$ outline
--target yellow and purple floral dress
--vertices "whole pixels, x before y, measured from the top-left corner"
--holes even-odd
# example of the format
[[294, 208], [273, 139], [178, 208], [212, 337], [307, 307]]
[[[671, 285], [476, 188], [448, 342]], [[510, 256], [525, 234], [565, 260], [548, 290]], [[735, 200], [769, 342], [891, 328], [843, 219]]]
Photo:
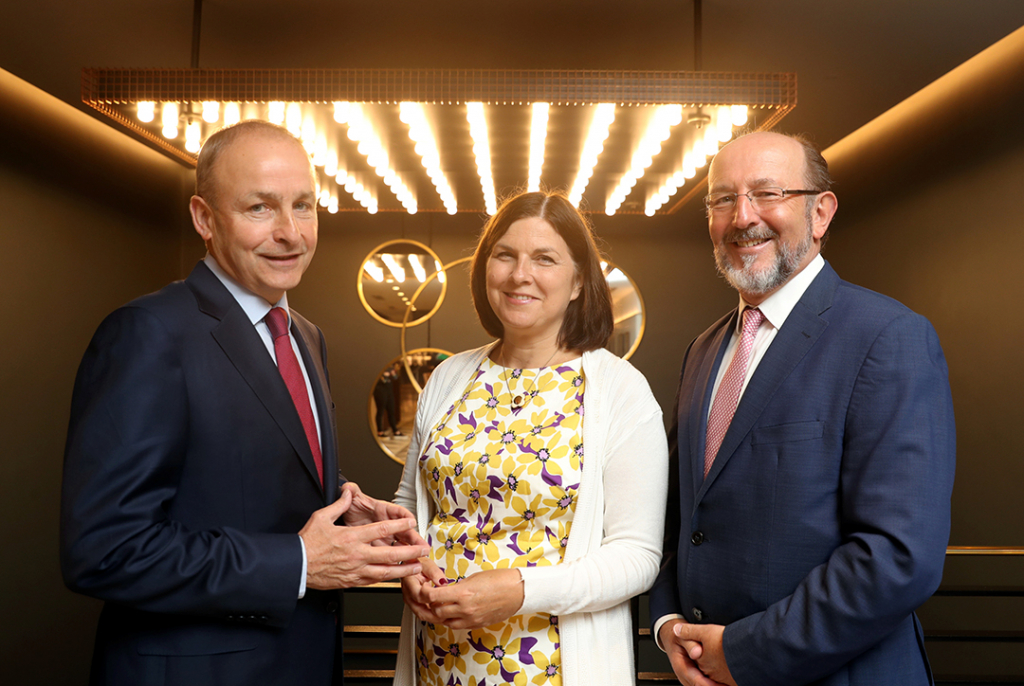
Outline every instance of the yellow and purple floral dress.
[[[485, 358], [474, 373], [465, 391], [432, 430], [418, 459], [436, 513], [428, 526], [426, 540], [431, 545], [433, 557], [451, 583], [483, 570], [560, 564], [569, 537], [583, 463], [582, 431], [584, 383], [581, 359], [538, 370], [504, 368]], [[515, 616], [504, 622], [475, 630], [457, 630], [418, 621], [415, 652], [421, 686], [561, 685], [558, 621], [556, 616], [541, 613]], [[512, 403], [513, 396], [524, 397], [518, 409]]]

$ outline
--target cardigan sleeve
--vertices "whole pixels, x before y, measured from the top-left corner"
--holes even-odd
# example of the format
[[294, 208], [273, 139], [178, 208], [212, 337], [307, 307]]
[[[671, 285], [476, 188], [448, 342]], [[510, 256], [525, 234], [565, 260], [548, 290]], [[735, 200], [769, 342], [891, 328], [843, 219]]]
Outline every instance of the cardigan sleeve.
[[[598, 545], [582, 556], [554, 566], [521, 569], [525, 587], [522, 613], [545, 612], [558, 615], [580, 612], [594, 612], [614, 606], [648, 589], [656, 577], [661, 557], [667, 480], [667, 444], [660, 408], [639, 372], [628, 366], [629, 374], [614, 376], [615, 381], [601, 391], [605, 405], [601, 416], [587, 416], [584, 421], [600, 421], [607, 426], [603, 455], [596, 456], [601, 466], [603, 500], [598, 503], [592, 526], [600, 528]], [[574, 530], [569, 535], [588, 535], [592, 532]]]

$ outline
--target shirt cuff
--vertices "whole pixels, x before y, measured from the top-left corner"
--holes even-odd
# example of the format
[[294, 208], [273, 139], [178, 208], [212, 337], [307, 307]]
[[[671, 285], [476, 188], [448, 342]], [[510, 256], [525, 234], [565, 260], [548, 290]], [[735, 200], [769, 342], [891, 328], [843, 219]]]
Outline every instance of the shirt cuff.
[[665, 623], [674, 619], [685, 619], [681, 614], [670, 614], [660, 617], [655, 623], [653, 629], [654, 634], [653, 637], [658, 648], [665, 652], [665, 649], [660, 640], [660, 630]]
[[299, 535], [302, 558], [301, 578], [299, 588], [298, 599], [303, 599], [306, 591], [307, 561], [306, 551], [303, 539]]

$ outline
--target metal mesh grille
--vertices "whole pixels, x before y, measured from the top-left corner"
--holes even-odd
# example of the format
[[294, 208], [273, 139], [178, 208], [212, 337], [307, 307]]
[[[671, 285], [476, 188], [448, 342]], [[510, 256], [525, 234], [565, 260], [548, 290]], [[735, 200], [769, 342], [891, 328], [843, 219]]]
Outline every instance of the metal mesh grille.
[[570, 105], [594, 104], [604, 102], [641, 105], [677, 103], [685, 105], [720, 104], [745, 104], [752, 107], [791, 108], [796, 104], [796, 74], [787, 73], [515, 70], [358, 70], [264, 69], [260, 70], [196, 69], [88, 69], [83, 70], [83, 100], [87, 102], [127, 103], [141, 100], [176, 101], [227, 100], [245, 102], [289, 101], [323, 103], [337, 101], [388, 103], [412, 101], [436, 104], [451, 104], [479, 101], [490, 104], [514, 104], [539, 101]]

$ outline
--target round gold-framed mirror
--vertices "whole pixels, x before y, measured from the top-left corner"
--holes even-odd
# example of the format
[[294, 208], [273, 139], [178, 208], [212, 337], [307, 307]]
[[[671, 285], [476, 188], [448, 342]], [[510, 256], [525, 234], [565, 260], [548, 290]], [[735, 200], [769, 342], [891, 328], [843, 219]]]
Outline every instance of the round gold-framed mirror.
[[[428, 320], [438, 309], [443, 301], [447, 286], [445, 278], [436, 278], [441, 266], [439, 257], [425, 244], [409, 239], [396, 239], [382, 243], [372, 250], [362, 262], [357, 278], [357, 289], [360, 300], [367, 311], [374, 319], [388, 326], [401, 327], [415, 326]], [[413, 291], [422, 291], [417, 303], [410, 306]]]
[[409, 446], [417, 407], [418, 397], [424, 384], [438, 364], [452, 353], [436, 348], [417, 348], [390, 360], [376, 377], [368, 402], [368, 418], [370, 429], [378, 445], [386, 455], [400, 464], [404, 464]]
[[629, 359], [637, 349], [644, 334], [646, 313], [642, 296], [638, 287], [633, 279], [613, 263], [602, 261], [602, 268], [610, 289], [615, 326], [612, 335], [605, 347], [615, 354], [625, 359]]

